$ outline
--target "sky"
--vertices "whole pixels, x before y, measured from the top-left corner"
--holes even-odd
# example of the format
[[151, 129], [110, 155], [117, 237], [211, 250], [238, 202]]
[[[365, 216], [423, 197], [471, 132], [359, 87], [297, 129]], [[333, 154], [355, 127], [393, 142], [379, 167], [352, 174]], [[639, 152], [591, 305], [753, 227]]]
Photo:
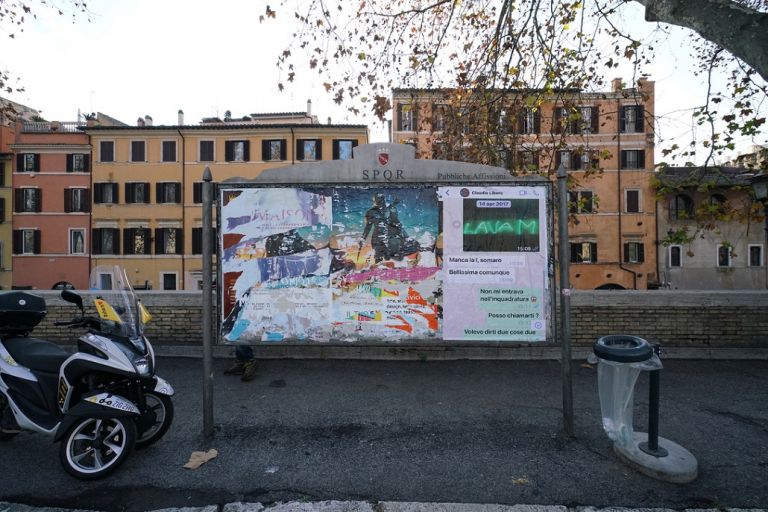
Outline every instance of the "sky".
[[[372, 142], [387, 142], [388, 129], [371, 115], [355, 116], [333, 102], [322, 87], [323, 79], [307, 69], [300, 69], [296, 83], [287, 83], [276, 67], [277, 56], [289, 44], [293, 18], [288, 9], [278, 10], [278, 19], [259, 24], [267, 2], [256, 0], [226, 0], [219, 2], [196, 0], [87, 0], [90, 16], [62, 16], [38, 7], [36, 20], [29, 20], [13, 39], [5, 37], [6, 27], [0, 27], [0, 66], [19, 78], [26, 91], [5, 97], [36, 109], [48, 120], [75, 121], [78, 113], [99, 111], [132, 125], [138, 117], [151, 116], [156, 124], [177, 124], [177, 110], [184, 110], [186, 124], [197, 124], [203, 117], [222, 116], [228, 109], [235, 118], [258, 112], [299, 112], [307, 109], [307, 100], [312, 100], [312, 112], [323, 123], [330, 117], [333, 124], [368, 124]], [[703, 101], [704, 83], [691, 73], [684, 29], [673, 29], [668, 41], [659, 47], [659, 59], [650, 70], [650, 79], [656, 81], [657, 138], [686, 144], [693, 136], [690, 109]], [[629, 6], [623, 16], [634, 23], [642, 21], [641, 9]], [[757, 141], [741, 140], [736, 152], [746, 152], [753, 143], [767, 144], [766, 135]], [[625, 67], [611, 75], [631, 82], [631, 71]], [[281, 93], [276, 85], [283, 80], [287, 88]], [[54, 0], [66, 10], [67, 0]], [[657, 146], [657, 162], [660, 158], [661, 146]]]

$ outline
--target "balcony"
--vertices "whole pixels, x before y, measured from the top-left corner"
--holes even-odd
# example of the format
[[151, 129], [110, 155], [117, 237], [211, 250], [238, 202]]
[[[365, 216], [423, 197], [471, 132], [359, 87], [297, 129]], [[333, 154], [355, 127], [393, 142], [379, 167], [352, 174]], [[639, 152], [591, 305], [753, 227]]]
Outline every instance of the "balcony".
[[24, 121], [22, 131], [25, 133], [83, 133], [77, 128], [84, 125], [83, 123], [73, 122], [60, 122], [56, 121], [48, 122], [38, 122]]

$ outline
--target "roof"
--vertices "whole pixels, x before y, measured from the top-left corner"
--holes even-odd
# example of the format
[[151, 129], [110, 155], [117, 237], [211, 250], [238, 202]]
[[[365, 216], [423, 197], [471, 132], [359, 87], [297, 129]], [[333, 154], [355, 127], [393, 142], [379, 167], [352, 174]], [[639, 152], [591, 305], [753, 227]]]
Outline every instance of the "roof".
[[87, 132], [92, 131], [176, 131], [180, 130], [191, 131], [226, 130], [273, 130], [277, 128], [289, 129], [293, 128], [307, 130], [358, 129], [367, 129], [368, 125], [344, 124], [303, 124], [299, 123], [273, 124], [242, 124], [212, 123], [214, 124], [190, 125], [164, 125], [142, 126], [103, 126], [81, 127], [81, 129]]

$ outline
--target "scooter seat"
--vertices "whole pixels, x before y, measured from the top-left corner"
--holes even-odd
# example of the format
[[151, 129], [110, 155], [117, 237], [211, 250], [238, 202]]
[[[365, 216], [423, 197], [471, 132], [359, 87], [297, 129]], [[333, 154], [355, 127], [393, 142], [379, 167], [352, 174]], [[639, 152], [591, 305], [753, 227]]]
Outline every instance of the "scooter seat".
[[9, 353], [17, 363], [30, 369], [51, 373], [58, 373], [60, 367], [70, 354], [54, 343], [40, 339], [25, 337], [14, 337], [3, 340], [3, 343]]

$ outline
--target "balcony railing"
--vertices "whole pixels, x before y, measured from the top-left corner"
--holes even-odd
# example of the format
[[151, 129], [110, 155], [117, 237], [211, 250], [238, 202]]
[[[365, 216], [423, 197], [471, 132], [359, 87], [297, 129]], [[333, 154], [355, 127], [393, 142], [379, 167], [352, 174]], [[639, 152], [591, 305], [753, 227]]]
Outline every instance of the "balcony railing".
[[37, 122], [25, 121], [23, 124], [23, 131], [27, 133], [54, 133], [58, 132], [71, 133], [79, 133], [78, 127], [84, 125], [84, 123], [70, 122], [59, 122], [55, 121], [51, 122]]

